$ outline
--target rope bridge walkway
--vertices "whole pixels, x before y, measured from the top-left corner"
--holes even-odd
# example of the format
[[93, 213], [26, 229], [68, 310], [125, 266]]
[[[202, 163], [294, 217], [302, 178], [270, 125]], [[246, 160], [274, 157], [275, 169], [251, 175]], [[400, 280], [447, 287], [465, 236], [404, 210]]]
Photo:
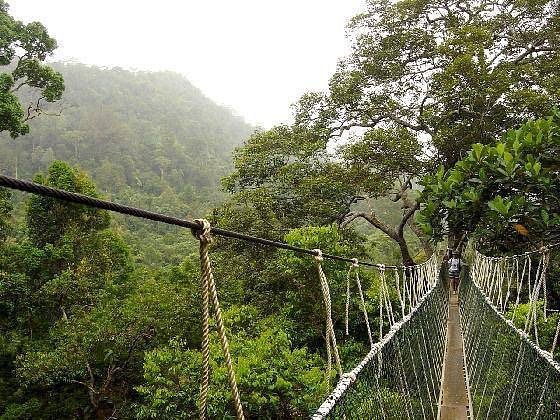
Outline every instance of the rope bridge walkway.
[[[389, 266], [323, 253], [317, 249], [306, 249], [279, 242], [213, 227], [203, 219], [191, 221], [155, 213], [0, 175], [0, 186], [42, 195], [65, 201], [189, 228], [200, 242], [202, 312], [203, 316], [202, 352], [203, 368], [199, 402], [201, 420], [207, 418], [207, 399], [209, 384], [209, 319], [214, 316], [227, 369], [236, 419], [244, 419], [243, 396], [239, 391], [212, 271], [209, 250], [212, 235], [233, 238], [314, 256], [325, 308], [326, 380], [331, 381], [331, 364], [335, 363], [339, 382], [312, 416], [316, 420], [326, 418], [359, 419], [427, 419], [468, 418], [558, 418], [560, 411], [560, 366], [553, 357], [560, 339], [560, 315], [548, 309], [546, 276], [553, 246], [513, 257], [487, 257], [472, 249], [470, 274], [461, 282], [459, 297], [450, 294], [443, 274], [441, 259], [437, 252], [425, 263], [409, 267]], [[345, 331], [347, 335], [350, 294], [357, 291], [371, 350], [351, 372], [343, 373], [333, 324], [329, 283], [321, 265], [324, 258], [350, 263], [346, 287]], [[379, 330], [375, 342], [369, 320], [359, 275], [362, 266], [376, 270], [379, 282], [378, 307]], [[555, 323], [555, 329], [545, 337], [538, 330], [543, 321]]]
[[[471, 274], [472, 280], [461, 284], [461, 314], [465, 340], [466, 359], [473, 410], [473, 418], [500, 419], [516, 418], [521, 419], [556, 419], [560, 417], [560, 365], [552, 358], [557, 348], [560, 330], [560, 318], [557, 311], [553, 319], [547, 309], [546, 277], [551, 255], [555, 245], [537, 251], [509, 257], [487, 257], [473, 250]], [[538, 330], [545, 320], [555, 326], [547, 338]]]
[[463, 337], [462, 338], [458, 294], [452, 294], [449, 299], [449, 315], [447, 325], [447, 341], [442, 380], [442, 387], [440, 395], [440, 407], [439, 418], [442, 420], [458, 420], [467, 419], [470, 412], [468, 393], [465, 371]]
[[424, 292], [416, 302], [402, 305], [401, 315], [405, 313], [400, 321], [392, 323], [389, 330], [380, 341], [374, 344], [368, 354], [351, 372], [344, 374], [334, 390], [313, 416], [314, 420], [328, 418], [362, 419], [367, 418], [435, 418], [438, 410], [441, 370], [445, 345], [445, 326], [447, 306], [447, 292], [443, 281], [439, 281], [439, 262], [435, 255], [426, 264], [409, 268], [410, 276], [404, 275], [404, 279], [411, 278], [413, 284], [421, 283]]

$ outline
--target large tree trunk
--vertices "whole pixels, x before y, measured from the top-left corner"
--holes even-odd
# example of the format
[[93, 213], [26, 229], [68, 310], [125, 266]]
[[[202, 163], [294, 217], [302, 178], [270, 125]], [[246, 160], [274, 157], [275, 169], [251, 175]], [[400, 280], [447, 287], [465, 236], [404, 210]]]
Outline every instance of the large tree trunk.
[[403, 265], [407, 266], [411, 266], [414, 265], [414, 261], [410, 255], [409, 249], [407, 244], [403, 237], [396, 241], [399, 247], [401, 255]]

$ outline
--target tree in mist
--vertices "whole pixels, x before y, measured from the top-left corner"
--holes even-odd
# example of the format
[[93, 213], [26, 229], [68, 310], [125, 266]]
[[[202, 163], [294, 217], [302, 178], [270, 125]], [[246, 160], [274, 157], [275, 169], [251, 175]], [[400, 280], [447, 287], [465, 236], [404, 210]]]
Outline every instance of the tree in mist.
[[[403, 228], [407, 225], [425, 241], [413, 218], [418, 206], [413, 189], [414, 180], [435, 169], [440, 164], [449, 167], [466, 153], [472, 143], [491, 143], [503, 132], [529, 118], [544, 116], [560, 98], [560, 78], [557, 71], [560, 60], [560, 11], [557, 1], [476, 0], [471, 2], [430, 0], [369, 0], [365, 11], [351, 21], [349, 31], [353, 44], [352, 53], [341, 61], [330, 81], [328, 93], [308, 93], [296, 104], [295, 125], [281, 136], [291, 137], [294, 148], [279, 153], [273, 143], [263, 144], [266, 133], [251, 138], [236, 160], [236, 171], [227, 183], [229, 190], [246, 196], [252, 194], [257, 184], [260, 198], [270, 191], [283, 190], [290, 197], [313, 200], [338, 208], [329, 216], [345, 225], [359, 218], [385, 233], [399, 244], [404, 263], [411, 263]], [[357, 208], [353, 203], [386, 196], [402, 206], [402, 217], [397, 226], [391, 226], [382, 220], [373, 208]], [[305, 187], [315, 175], [314, 167], [330, 165], [330, 175], [326, 176], [330, 184], [340, 182], [345, 193], [331, 194], [320, 187], [313, 196]], [[246, 157], [256, 143], [264, 157], [260, 160]], [[310, 132], [311, 141], [297, 135], [302, 132]], [[295, 166], [300, 176], [287, 176]], [[285, 216], [276, 203], [275, 215]], [[302, 149], [306, 154], [305, 162], [300, 158]], [[286, 196], [273, 193], [281, 201]]]
[[4, 0], [0, 0], [0, 66], [2, 70], [0, 74], [0, 131], [8, 131], [13, 138], [25, 134], [29, 131], [28, 121], [46, 112], [44, 102], [54, 102], [60, 99], [64, 90], [64, 83], [62, 75], [43, 63], [46, 59], [57, 47], [56, 41], [50, 37], [45, 27], [40, 22], [32, 22], [28, 24], [15, 20], [8, 12], [8, 5]]

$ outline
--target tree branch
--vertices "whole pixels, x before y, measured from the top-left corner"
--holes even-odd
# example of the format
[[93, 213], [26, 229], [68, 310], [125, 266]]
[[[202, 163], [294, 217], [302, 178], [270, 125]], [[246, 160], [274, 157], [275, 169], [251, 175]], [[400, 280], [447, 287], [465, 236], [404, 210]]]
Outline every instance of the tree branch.
[[398, 233], [402, 238], [403, 234], [404, 228], [407, 222], [418, 209], [419, 208], [419, 204], [420, 203], [416, 202], [411, 207], [407, 207], [405, 213], [404, 211], [403, 217], [399, 225], [398, 229]]
[[351, 222], [358, 218], [362, 218], [368, 222], [372, 225], [380, 230], [388, 236], [396, 241], [400, 240], [398, 233], [394, 228], [392, 228], [380, 220], [373, 212], [369, 213], [363, 212], [350, 212], [345, 218], [341, 224], [341, 227], [345, 227]]

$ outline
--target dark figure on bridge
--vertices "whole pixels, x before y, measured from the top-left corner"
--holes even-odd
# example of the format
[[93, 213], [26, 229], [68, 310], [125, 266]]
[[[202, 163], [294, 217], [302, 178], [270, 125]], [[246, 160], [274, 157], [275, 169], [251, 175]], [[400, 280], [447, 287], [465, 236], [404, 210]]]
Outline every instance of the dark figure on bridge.
[[454, 295], [455, 293], [456, 295], [459, 282], [460, 273], [462, 262], [457, 252], [453, 252], [451, 259], [448, 261], [449, 273], [449, 277], [452, 287]]

